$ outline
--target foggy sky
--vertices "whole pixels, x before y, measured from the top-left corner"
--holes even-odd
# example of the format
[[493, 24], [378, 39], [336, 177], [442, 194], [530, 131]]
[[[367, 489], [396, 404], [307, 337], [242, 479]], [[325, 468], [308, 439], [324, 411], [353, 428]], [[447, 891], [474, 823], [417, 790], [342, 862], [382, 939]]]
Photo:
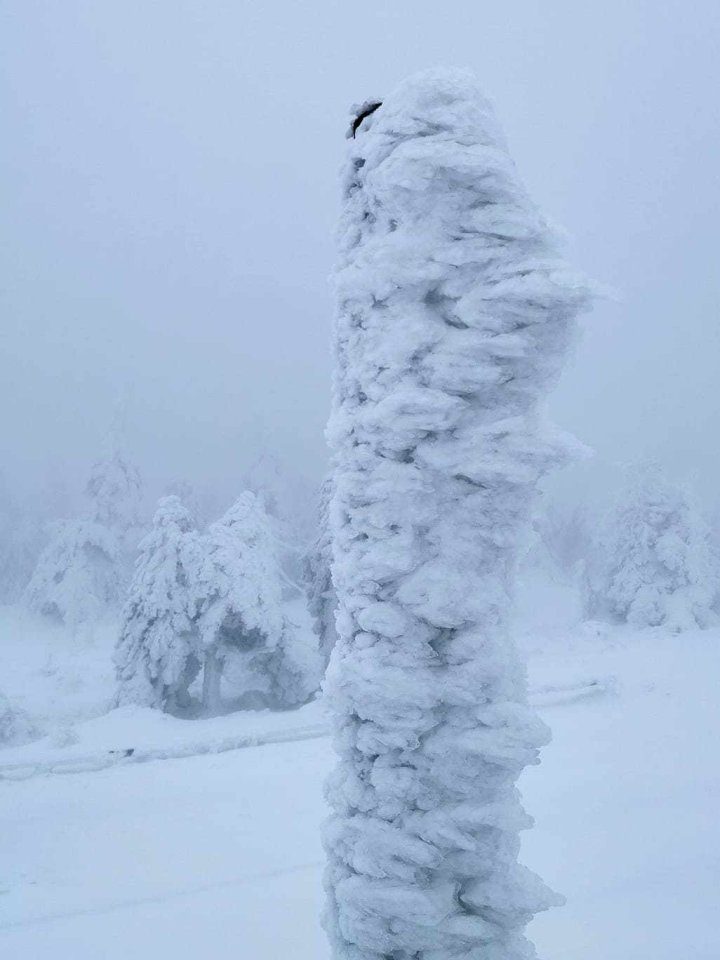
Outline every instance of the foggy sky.
[[330, 270], [348, 106], [384, 93], [410, 72], [438, 65], [470, 66], [494, 99], [519, 168], [537, 203], [570, 234], [569, 256], [576, 265], [618, 293], [587, 318], [585, 336], [550, 405], [554, 419], [597, 450], [595, 462], [566, 475], [567, 489], [599, 484], [616, 463], [648, 453], [660, 457], [674, 477], [693, 477], [707, 499], [719, 499], [720, 451], [718, 211], [720, 7], [715, 0], [614, 0], [596, 5], [564, 0], [430, 2], [417, 0], [239, 2], [235, 0], [127, 0], [123, 2], [6, 0], [0, 12], [1, 217], [0, 470], [17, 490], [57, 477], [80, 481], [98, 452], [118, 394], [127, 388], [129, 442], [145, 476], [232, 485], [263, 442], [313, 479], [325, 470], [324, 428], [329, 401]]

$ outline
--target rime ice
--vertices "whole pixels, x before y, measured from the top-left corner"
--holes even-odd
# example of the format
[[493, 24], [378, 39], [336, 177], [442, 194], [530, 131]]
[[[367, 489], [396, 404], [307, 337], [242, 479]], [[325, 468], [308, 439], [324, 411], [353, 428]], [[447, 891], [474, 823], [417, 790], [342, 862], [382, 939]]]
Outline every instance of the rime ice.
[[517, 864], [518, 830], [530, 825], [513, 784], [547, 739], [547, 730], [526, 705], [524, 674], [508, 640], [505, 626], [519, 537], [528, 519], [537, 480], [563, 453], [563, 440], [544, 424], [538, 407], [557, 374], [572, 336], [575, 317], [591, 300], [587, 285], [564, 267], [553, 234], [521, 186], [493, 112], [471, 75], [459, 72], [432, 72], [408, 80], [362, 123], [349, 147], [340, 230], [337, 294], [335, 405], [328, 431], [335, 458], [334, 578], [339, 597], [338, 634], [327, 678], [340, 760], [327, 788], [333, 814], [326, 828], [328, 905], [326, 922], [335, 957], [345, 960], [518, 960], [534, 954], [522, 931], [531, 916], [554, 901], [540, 881]]

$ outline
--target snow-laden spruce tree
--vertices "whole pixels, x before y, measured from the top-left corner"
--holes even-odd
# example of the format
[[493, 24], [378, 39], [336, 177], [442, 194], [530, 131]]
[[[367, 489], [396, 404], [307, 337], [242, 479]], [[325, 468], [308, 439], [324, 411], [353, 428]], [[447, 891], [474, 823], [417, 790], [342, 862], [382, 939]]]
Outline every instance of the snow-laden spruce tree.
[[23, 602], [29, 609], [58, 620], [74, 630], [116, 613], [123, 600], [131, 574], [139, 536], [141, 484], [137, 471], [123, 452], [117, 431], [113, 428], [106, 443], [106, 454], [94, 464], [85, 491], [85, 509], [79, 518], [54, 522], [50, 527], [50, 536], [23, 595]]
[[326, 827], [328, 906], [326, 924], [337, 960], [516, 960], [534, 955], [522, 932], [530, 917], [554, 900], [539, 879], [517, 864], [518, 831], [529, 824], [514, 783], [548, 738], [547, 730], [526, 704], [524, 672], [507, 637], [506, 620], [519, 536], [527, 522], [538, 478], [561, 454], [563, 441], [543, 424], [540, 405], [566, 354], [576, 314], [589, 303], [588, 287], [565, 269], [553, 235], [519, 181], [492, 109], [471, 74], [439, 70], [409, 79], [359, 124], [349, 149], [341, 223], [337, 294], [335, 400], [329, 431], [335, 462], [334, 579], [339, 599], [338, 638], [325, 683], [334, 714], [339, 764], [327, 787], [333, 814]]
[[142, 499], [142, 484], [138, 470], [120, 448], [115, 448], [93, 465], [86, 488], [86, 492], [91, 506], [91, 513], [94, 520], [108, 527], [124, 531], [136, 529], [140, 526], [140, 507]]
[[202, 529], [206, 526], [210, 516], [205, 490], [200, 491], [190, 482], [184, 479], [175, 479], [166, 485], [163, 492], [163, 497], [175, 496], [179, 498], [190, 513], [198, 528]]
[[658, 464], [647, 462], [634, 467], [630, 472], [627, 484], [616, 505], [606, 519], [604, 529], [599, 539], [597, 563], [589, 572], [590, 593], [589, 612], [594, 616], [604, 616], [640, 627], [662, 626], [678, 631], [710, 625], [715, 619], [712, 608], [717, 595], [718, 572], [710, 541], [709, 529], [692, 497], [687, 490], [669, 483]]
[[48, 532], [40, 517], [34, 515], [23, 506], [16, 505], [12, 502], [3, 504], [0, 508], [0, 603], [14, 604], [21, 598], [36, 566], [40, 555], [46, 544]]
[[319, 640], [319, 646], [324, 665], [326, 666], [337, 638], [335, 619], [337, 604], [337, 598], [332, 579], [332, 543], [330, 525], [330, 504], [333, 492], [332, 478], [327, 478], [320, 487], [316, 534], [313, 542], [304, 559], [303, 570], [303, 579], [306, 585], [309, 611], [313, 619]]
[[293, 472], [276, 454], [260, 445], [262, 450], [244, 474], [243, 487], [261, 499], [265, 510], [271, 521], [276, 538], [280, 559], [284, 573], [294, 581], [302, 575], [302, 560], [313, 531], [312, 494], [304, 478]]
[[203, 557], [198, 586], [198, 625], [203, 653], [203, 704], [206, 712], [215, 713], [222, 708], [221, 678], [230, 675], [231, 698], [239, 705], [296, 706], [306, 701], [318, 687], [320, 670], [316, 639], [310, 625], [288, 615], [283, 599], [283, 577], [275, 531], [260, 498], [247, 490], [221, 519], [210, 525], [203, 541]]
[[271, 517], [282, 522], [287, 522], [292, 512], [292, 497], [287, 469], [283, 465], [277, 455], [262, 446], [260, 451], [243, 475], [243, 483], [246, 490], [261, 498], [266, 512]]
[[127, 583], [130, 578], [139, 540], [142, 534], [141, 508], [142, 504], [142, 483], [139, 472], [126, 452], [120, 427], [114, 425], [106, 440], [104, 455], [94, 463], [85, 489], [89, 519], [111, 532], [116, 541], [121, 575]]
[[75, 520], [59, 521], [52, 525], [50, 541], [42, 553], [23, 595], [23, 604], [32, 611], [64, 624], [75, 632], [102, 619], [117, 609], [122, 599], [124, 585], [120, 572], [120, 561], [117, 538], [107, 528], [91, 519], [80, 518]]
[[172, 713], [183, 713], [190, 708], [189, 687], [201, 668], [200, 638], [197, 623], [197, 574], [202, 562], [200, 542], [195, 530], [193, 518], [176, 495], [159, 500], [151, 532], [141, 541], [138, 558], [123, 612], [121, 629], [115, 655], [118, 683], [118, 705], [132, 703], [159, 708]]
[[559, 502], [551, 502], [546, 508], [540, 519], [540, 533], [554, 561], [562, 573], [573, 578], [577, 578], [580, 567], [586, 563], [592, 550], [592, 538], [591, 529], [594, 518], [588, 504], [583, 504], [567, 507]]

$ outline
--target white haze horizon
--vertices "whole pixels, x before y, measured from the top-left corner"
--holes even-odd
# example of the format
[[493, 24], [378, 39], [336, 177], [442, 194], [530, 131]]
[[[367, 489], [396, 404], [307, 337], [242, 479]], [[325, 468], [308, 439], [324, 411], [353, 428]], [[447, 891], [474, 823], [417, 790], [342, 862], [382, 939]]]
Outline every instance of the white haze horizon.
[[330, 399], [331, 272], [349, 103], [387, 93], [409, 74], [438, 64], [471, 68], [495, 103], [521, 176], [538, 205], [569, 234], [568, 260], [618, 295], [597, 305], [549, 407], [553, 420], [596, 451], [596, 457], [553, 481], [571, 497], [601, 494], [614, 480], [619, 463], [656, 456], [673, 479], [691, 481], [710, 508], [717, 507], [720, 453], [709, 440], [720, 417], [718, 304], [720, 300], [714, 221], [720, 202], [718, 104], [720, 15], [714, 3], [614, 1], [600, 7], [521, 0], [488, 9], [465, 0], [438, 7], [430, 2], [366, 3], [360, 14], [325, 0], [302, 6], [279, 1], [258, 7], [197, 2], [101, 5], [82, 0], [60, 5], [16, 1], [3, 6], [0, 34], [4, 139], [2, 159], [2, 338], [0, 344], [0, 410], [3, 447], [0, 481], [17, 498], [57, 481], [79, 489], [102, 446], [118, 395], [127, 391], [127, 442], [151, 490], [174, 478], [235, 493], [244, 471], [262, 447], [272, 450], [294, 470], [317, 483], [328, 465], [323, 433]]

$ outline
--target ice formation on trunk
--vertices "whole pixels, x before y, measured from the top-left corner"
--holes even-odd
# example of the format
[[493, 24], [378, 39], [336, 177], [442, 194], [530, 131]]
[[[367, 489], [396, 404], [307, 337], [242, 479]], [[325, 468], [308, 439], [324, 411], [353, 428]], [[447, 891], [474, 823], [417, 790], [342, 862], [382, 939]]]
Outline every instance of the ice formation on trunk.
[[539, 405], [561, 367], [578, 313], [591, 300], [587, 285], [564, 267], [554, 236], [521, 185], [490, 105], [469, 73], [440, 70], [411, 78], [362, 121], [349, 145], [337, 275], [336, 366], [334, 410], [328, 431], [335, 459], [334, 578], [339, 597], [338, 638], [325, 684], [334, 714], [339, 763], [327, 786], [333, 814], [326, 827], [328, 909], [325, 921], [337, 960], [516, 960], [534, 955], [523, 931], [530, 917], [554, 900], [540, 881], [517, 863], [518, 831], [529, 824], [514, 783], [549, 735], [526, 704], [524, 672], [507, 637], [506, 618], [519, 538], [527, 522], [538, 477], [564, 453], [565, 441], [543, 421]]
[[330, 528], [330, 504], [332, 497], [333, 486], [331, 478], [327, 478], [320, 487], [317, 517], [317, 534], [304, 559], [303, 568], [303, 579], [306, 585], [308, 597], [308, 609], [314, 621], [316, 631], [318, 635], [320, 652], [326, 667], [337, 638], [335, 622], [337, 599], [332, 579], [332, 540]]

